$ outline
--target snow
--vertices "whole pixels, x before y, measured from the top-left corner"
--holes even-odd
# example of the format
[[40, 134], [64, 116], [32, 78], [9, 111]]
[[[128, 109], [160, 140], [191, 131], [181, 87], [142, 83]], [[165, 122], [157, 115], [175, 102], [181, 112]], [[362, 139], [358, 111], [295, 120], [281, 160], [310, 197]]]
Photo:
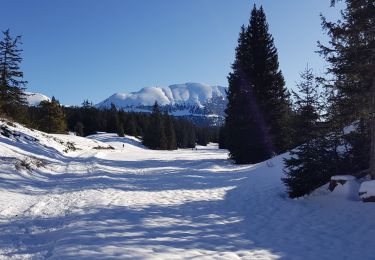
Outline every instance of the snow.
[[127, 94], [125, 93], [117, 93], [96, 105], [96, 107], [103, 108], [109, 108], [112, 103], [118, 108], [125, 108], [135, 106], [153, 106], [156, 100], [159, 105], [174, 105], [178, 104], [191, 105], [203, 107], [205, 103], [209, 101], [214, 97], [221, 97], [226, 98], [225, 88], [218, 86], [211, 86], [199, 83], [186, 83], [184, 84], [178, 84], [165, 87], [147, 87], [140, 90], [140, 91]]
[[337, 176], [333, 176], [332, 175], [331, 180], [339, 180], [352, 181], [356, 179], [354, 176], [348, 175], [335, 175]]
[[[254, 165], [233, 165], [227, 159], [227, 151], [218, 149], [214, 143], [206, 147], [198, 146], [198, 150], [184, 149], [173, 151], [154, 151], [146, 149], [136, 137], [120, 138], [113, 134], [101, 133], [84, 138], [70, 135], [51, 135], [0, 121], [0, 128], [5, 127], [13, 133], [10, 137], [0, 136], [0, 259], [184, 259], [373, 259], [373, 245], [369, 242], [375, 235], [375, 205], [347, 197], [351, 180], [330, 194], [325, 186], [310, 196], [294, 200], [287, 198], [285, 188], [281, 180], [284, 154], [262, 163]], [[23, 168], [20, 162], [29, 163], [30, 169]], [[75, 150], [67, 148], [74, 144]]]
[[361, 194], [361, 198], [366, 198], [370, 197], [375, 196], [375, 180], [370, 180], [372, 181], [366, 181], [362, 183], [360, 187], [359, 192]]
[[39, 105], [41, 101], [50, 101], [50, 98], [42, 94], [38, 93], [25, 92], [26, 96], [26, 100], [30, 107], [31, 106], [37, 106]]

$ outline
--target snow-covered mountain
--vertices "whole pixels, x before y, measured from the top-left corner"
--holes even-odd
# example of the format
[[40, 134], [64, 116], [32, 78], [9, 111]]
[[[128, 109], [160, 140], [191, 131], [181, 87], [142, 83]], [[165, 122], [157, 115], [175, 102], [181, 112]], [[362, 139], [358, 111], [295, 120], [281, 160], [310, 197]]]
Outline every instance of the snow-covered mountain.
[[50, 101], [50, 98], [42, 94], [38, 93], [25, 92], [26, 96], [26, 99], [29, 106], [37, 106], [43, 101]]
[[137, 92], [127, 93], [117, 93], [97, 104], [96, 107], [102, 109], [110, 108], [112, 103], [118, 109], [122, 109], [126, 111], [149, 112], [156, 101], [161, 106], [172, 115], [184, 117], [190, 119], [199, 124], [220, 124], [222, 121], [227, 100], [226, 93], [226, 88], [221, 86], [214, 86], [198, 83], [187, 83], [183, 84], [177, 84], [166, 87], [146, 87]]

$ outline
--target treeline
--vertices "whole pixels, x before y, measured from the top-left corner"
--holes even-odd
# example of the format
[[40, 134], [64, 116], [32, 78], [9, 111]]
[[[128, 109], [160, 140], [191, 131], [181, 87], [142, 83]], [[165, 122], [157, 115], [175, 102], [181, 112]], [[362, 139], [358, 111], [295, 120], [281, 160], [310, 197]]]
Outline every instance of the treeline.
[[157, 103], [155, 103], [152, 113], [144, 113], [126, 112], [122, 110], [118, 110], [113, 104], [110, 109], [97, 109], [88, 101], [84, 101], [81, 107], [62, 107], [54, 97], [51, 101], [43, 101], [38, 107], [28, 107], [28, 117], [30, 121], [29, 125], [34, 128], [49, 133], [60, 133], [73, 132], [79, 136], [87, 136], [101, 132], [116, 133], [121, 137], [128, 135], [142, 138], [143, 144], [151, 149], [160, 150], [174, 150], [178, 148], [194, 148], [196, 144], [205, 146], [210, 142], [218, 142], [218, 128], [214, 127], [198, 127], [186, 120], [173, 117], [161, 112]]
[[[239, 37], [235, 61], [232, 66], [233, 71], [229, 75], [228, 105], [226, 112], [225, 126], [221, 130], [219, 136], [220, 146], [229, 148], [230, 158], [236, 163], [255, 163], [263, 161], [291, 149], [290, 157], [285, 160], [285, 176], [283, 180], [287, 187], [290, 197], [301, 197], [328, 182], [333, 175], [351, 174], [360, 177], [369, 173], [375, 179], [375, 33], [375, 7], [372, 0], [346, 0], [347, 8], [343, 10], [341, 20], [335, 23], [322, 18], [323, 28], [331, 39], [328, 46], [319, 43], [319, 52], [330, 65], [326, 75], [318, 77], [309, 66], [302, 72], [300, 81], [291, 93], [286, 89], [282, 74], [278, 66], [278, 55], [271, 35], [268, 31], [268, 26], [263, 9], [254, 6], [248, 26], [243, 26]], [[335, 6], [335, 0], [330, 3]]]

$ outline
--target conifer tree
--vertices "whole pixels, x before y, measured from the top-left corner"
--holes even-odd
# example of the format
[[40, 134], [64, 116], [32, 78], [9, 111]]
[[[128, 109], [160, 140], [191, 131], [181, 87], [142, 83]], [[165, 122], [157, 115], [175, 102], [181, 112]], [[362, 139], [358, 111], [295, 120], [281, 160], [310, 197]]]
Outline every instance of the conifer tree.
[[307, 66], [304, 71], [300, 73], [301, 81], [297, 85], [297, 92], [292, 91], [294, 98], [294, 107], [295, 111], [293, 117], [293, 139], [292, 143], [296, 146], [300, 145], [311, 139], [316, 138], [319, 134], [320, 129], [318, 124], [320, 120], [320, 113], [322, 109], [322, 105], [320, 101], [320, 96], [318, 92], [319, 85], [314, 74], [312, 69]]
[[39, 106], [41, 110], [41, 116], [42, 116], [39, 123], [39, 129], [42, 131], [49, 133], [66, 133], [67, 129], [66, 121], [65, 116], [59, 102], [53, 96], [51, 101], [42, 101]]
[[107, 111], [107, 124], [106, 131], [110, 133], [117, 133], [119, 128], [119, 123], [120, 125], [118, 113], [116, 106], [113, 104], [111, 104], [111, 108], [108, 110]]
[[150, 122], [145, 133], [143, 137], [143, 144], [147, 146], [148, 148], [156, 150], [166, 150], [168, 147], [167, 139], [166, 137], [163, 119], [162, 115], [160, 111], [159, 106], [157, 102], [155, 102], [150, 120]]
[[117, 135], [120, 137], [124, 137], [125, 136], [123, 124], [121, 123], [119, 123], [117, 131]]
[[170, 150], [175, 150], [177, 149], [177, 145], [176, 136], [173, 123], [169, 115], [167, 114], [166, 113], [164, 121], [165, 123], [165, 133], [167, 141], [167, 149]]
[[78, 121], [75, 125], [75, 132], [77, 136], [84, 136], [84, 126], [82, 122]]
[[20, 64], [22, 60], [21, 55], [22, 49], [18, 48], [21, 43], [21, 36], [17, 36], [14, 38], [11, 37], [9, 29], [3, 32], [3, 38], [0, 42], [0, 111], [10, 116], [15, 117], [20, 116], [20, 108], [26, 104], [25, 93], [24, 95], [25, 86], [27, 82], [23, 80], [23, 73], [20, 69]]
[[219, 145], [219, 149], [227, 149], [226, 138], [227, 138], [226, 136], [226, 132], [225, 125], [223, 126], [221, 126], [219, 130], [219, 135], [218, 139]]
[[321, 128], [319, 124], [320, 120], [320, 115], [321, 105], [314, 74], [310, 68], [306, 67], [306, 69], [300, 74], [301, 80], [297, 85], [298, 92], [293, 92], [295, 99], [295, 110], [293, 135], [295, 140], [292, 142], [299, 146], [290, 152], [290, 158], [284, 160], [285, 166], [284, 172], [286, 176], [282, 181], [287, 185], [289, 196], [293, 198], [302, 196], [309, 193], [318, 187], [326, 183], [333, 173], [332, 168], [332, 162], [335, 157], [329, 142], [331, 136], [326, 136], [320, 132]]
[[[363, 140], [359, 142], [355, 142], [352, 144], [370, 143], [370, 147], [366, 146], [362, 147], [353, 147], [353, 149], [358, 151], [363, 149], [363, 152], [355, 154], [370, 154], [370, 158], [369, 163], [371, 176], [375, 179], [375, 80], [375, 12], [374, 0], [346, 0], [346, 8], [342, 12], [342, 18], [336, 22], [329, 22], [323, 17], [323, 27], [327, 32], [330, 37], [330, 41], [328, 45], [319, 44], [320, 52], [330, 65], [328, 72], [334, 78], [327, 85], [331, 92], [329, 112], [329, 121], [334, 129], [332, 131], [341, 132], [344, 127], [362, 122], [362, 127], [357, 127], [356, 131]], [[336, 1], [332, 0], [331, 2], [333, 6]], [[342, 137], [343, 133], [337, 137]], [[371, 127], [371, 131], [367, 130]]]
[[275, 153], [282, 152], [289, 147], [288, 132], [288, 114], [290, 110], [288, 99], [289, 93], [285, 87], [285, 83], [281, 72], [279, 68], [277, 51], [274, 45], [272, 37], [268, 31], [268, 26], [264, 12], [262, 7], [258, 10], [255, 5], [251, 14], [250, 23], [248, 27], [243, 26], [240, 33], [235, 61], [232, 66], [233, 72], [229, 74], [228, 105], [226, 111], [226, 144], [230, 152], [230, 157], [237, 163], [255, 163], [269, 158]]
[[124, 130], [126, 134], [132, 136], [136, 136], [137, 134], [136, 120], [133, 114], [132, 113], [127, 117], [125, 125], [125, 129]]

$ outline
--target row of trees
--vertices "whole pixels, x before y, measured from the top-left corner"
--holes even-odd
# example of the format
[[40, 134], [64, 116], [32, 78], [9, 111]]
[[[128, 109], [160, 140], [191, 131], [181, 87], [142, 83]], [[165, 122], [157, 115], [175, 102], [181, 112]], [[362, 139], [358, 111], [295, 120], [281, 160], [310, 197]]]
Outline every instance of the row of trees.
[[99, 131], [114, 133], [118, 133], [119, 136], [129, 135], [142, 137], [144, 144], [151, 149], [162, 150], [173, 150], [179, 148], [194, 148], [196, 144], [201, 145], [206, 145], [210, 142], [217, 142], [218, 138], [218, 128], [214, 127], [199, 127], [184, 119], [180, 119], [170, 116], [166, 113], [162, 113], [157, 103], [155, 103], [152, 113], [144, 113], [126, 112], [122, 110], [118, 110], [112, 105], [110, 109], [100, 110], [92, 106], [91, 102], [85, 101], [81, 107], [68, 107], [64, 108], [67, 119], [69, 131], [74, 131], [83, 136], [93, 134]]
[[88, 101], [84, 101], [81, 107], [62, 107], [54, 97], [51, 101], [43, 101], [38, 107], [28, 107], [28, 117], [33, 123], [29, 126], [50, 133], [65, 133], [68, 131], [76, 133], [79, 136], [85, 136], [101, 132], [117, 133], [121, 137], [128, 135], [141, 137], [144, 145], [151, 149], [160, 150], [174, 150], [178, 148], [194, 148], [196, 144], [205, 146], [210, 142], [217, 142], [219, 131], [217, 127], [199, 127], [186, 120], [175, 118], [161, 112], [157, 103], [155, 103], [152, 113], [144, 113], [126, 112], [122, 110], [118, 110], [112, 105], [110, 109], [100, 110], [96, 108]]

